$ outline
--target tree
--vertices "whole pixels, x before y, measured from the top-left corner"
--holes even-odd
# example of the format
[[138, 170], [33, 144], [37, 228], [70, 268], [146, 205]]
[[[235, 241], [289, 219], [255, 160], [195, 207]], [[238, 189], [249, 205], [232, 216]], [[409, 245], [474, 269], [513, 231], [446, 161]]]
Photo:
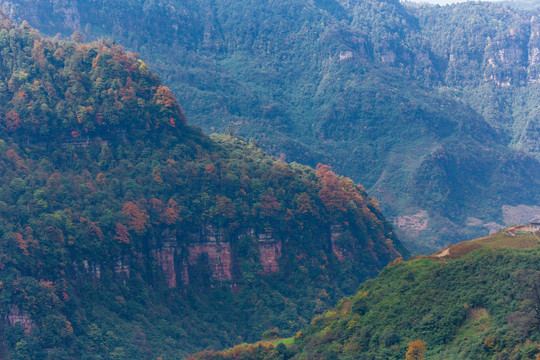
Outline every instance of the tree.
[[281, 206], [276, 197], [272, 193], [261, 196], [261, 205], [262, 215], [266, 217], [272, 217], [276, 216], [279, 211], [281, 210]]
[[326, 165], [318, 164], [316, 170], [316, 174], [322, 186], [319, 195], [324, 204], [329, 211], [346, 211], [345, 206], [347, 199], [346, 193], [343, 190], [338, 176], [332, 171], [330, 167]]
[[5, 115], [4, 121], [6, 125], [6, 130], [9, 132], [13, 132], [20, 128], [21, 124], [21, 122], [19, 114], [12, 110]]
[[27, 256], [29, 255], [28, 247], [28, 243], [27, 242], [20, 233], [14, 233], [13, 236], [16, 242], [19, 249], [21, 249], [24, 255]]
[[426, 343], [421, 341], [422, 340], [415, 340], [417, 341], [410, 342], [408, 345], [408, 349], [407, 351], [405, 360], [422, 360], [426, 357], [424, 357], [424, 353], [426, 349], [425, 347]]
[[117, 223], [115, 227], [115, 234], [114, 239], [121, 243], [129, 244], [130, 240], [128, 230], [126, 226], [120, 223]]
[[311, 198], [308, 194], [304, 192], [299, 195], [296, 200], [296, 212], [301, 215], [304, 216], [311, 216], [316, 217], [319, 215], [318, 212], [317, 207]]
[[137, 205], [132, 202], [128, 201], [123, 205], [122, 213], [128, 223], [128, 228], [135, 231], [138, 235], [142, 235], [146, 231], [148, 224], [149, 217], [145, 210], [139, 208]]
[[152, 175], [155, 182], [156, 180], [156, 183], [161, 184], [163, 183], [163, 181], [160, 168], [158, 167], [154, 167], [152, 171]]
[[163, 213], [161, 214], [160, 218], [165, 224], [170, 225], [174, 224], [180, 219], [179, 215], [180, 209], [180, 207], [177, 202], [172, 199], [170, 199]]

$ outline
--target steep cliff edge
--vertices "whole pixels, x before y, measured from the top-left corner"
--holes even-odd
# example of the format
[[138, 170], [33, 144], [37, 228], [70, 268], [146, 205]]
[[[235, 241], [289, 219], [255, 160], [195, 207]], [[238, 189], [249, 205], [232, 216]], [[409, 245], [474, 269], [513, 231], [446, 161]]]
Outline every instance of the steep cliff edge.
[[105, 358], [130, 359], [181, 358], [186, 352], [228, 346], [254, 338], [274, 326], [286, 334], [293, 334], [305, 320], [329, 307], [343, 295], [352, 293], [362, 281], [377, 274], [388, 262], [407, 254], [382, 216], [375, 200], [368, 197], [364, 189], [322, 165], [314, 169], [267, 156], [253, 143], [226, 136], [208, 137], [186, 124], [184, 113], [171, 92], [137, 55], [125, 53], [119, 46], [106, 42], [87, 44], [46, 40], [26, 24], [15, 26], [0, 16], [0, 204], [0, 357], [52, 359]]

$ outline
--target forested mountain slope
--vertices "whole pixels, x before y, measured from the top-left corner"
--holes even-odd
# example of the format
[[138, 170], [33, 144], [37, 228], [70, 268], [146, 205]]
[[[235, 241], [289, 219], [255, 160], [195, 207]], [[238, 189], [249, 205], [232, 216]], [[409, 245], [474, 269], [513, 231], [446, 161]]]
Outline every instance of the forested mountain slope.
[[264, 331], [275, 327], [292, 336], [306, 320], [336, 302], [342, 295], [353, 293], [362, 280], [377, 274], [389, 261], [407, 255], [378, 209], [378, 204], [349, 179], [335, 175], [328, 166], [320, 165], [316, 170], [269, 157], [253, 144], [228, 136], [208, 137], [186, 124], [185, 115], [171, 92], [137, 55], [124, 52], [120, 46], [105, 42], [86, 44], [45, 39], [27, 25], [15, 26], [5, 17], [0, 17], [0, 359], [176, 359], [187, 353], [208, 348], [221, 348], [259, 337]]
[[145, 56], [184, 106], [189, 119], [208, 132], [229, 130], [256, 140], [267, 151], [312, 166], [319, 162], [330, 163], [336, 171], [364, 184], [370, 194], [379, 198], [383, 211], [390, 217], [407, 242], [416, 250], [428, 251], [447, 243], [482, 235], [503, 225], [526, 220], [540, 200], [538, 141], [539, 56], [538, 10], [522, 11], [487, 3], [461, 4], [449, 6], [405, 6], [394, 0], [338, 1], [334, 0], [240, 1], [207, 0], [193, 1], [163, 0], [159, 1], [1, 0], [2, 8], [16, 21], [26, 20], [47, 34], [88, 38], [108, 37]]
[[193, 358], [202, 360], [219, 359], [255, 360], [270, 359], [377, 359], [383, 360], [446, 359], [498, 359], [502, 360], [537, 359], [540, 354], [540, 264], [540, 241], [537, 235], [518, 229], [508, 229], [490, 237], [458, 244], [431, 256], [389, 265], [378, 277], [363, 284], [355, 296], [342, 300], [336, 308], [314, 318], [309, 326], [292, 339], [267, 341], [252, 345], [242, 345], [226, 351], [195, 354]]

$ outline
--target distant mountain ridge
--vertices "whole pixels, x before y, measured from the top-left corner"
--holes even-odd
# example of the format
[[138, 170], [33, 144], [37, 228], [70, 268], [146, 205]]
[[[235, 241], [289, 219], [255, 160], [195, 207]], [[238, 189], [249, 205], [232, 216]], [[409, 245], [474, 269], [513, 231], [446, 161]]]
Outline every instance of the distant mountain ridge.
[[408, 245], [419, 251], [434, 250], [448, 243], [484, 235], [504, 225], [503, 207], [534, 206], [540, 202], [539, 165], [539, 67], [538, 10], [522, 11], [491, 3], [468, 3], [445, 6], [407, 6], [396, 1], [336, 1], [332, 0], [300, 1], [295, 0], [252, 3], [209, 0], [199, 1], [51, 1], [2, 0], [0, 4], [13, 20], [25, 20], [47, 34], [68, 36], [76, 31], [85, 38], [111, 37], [131, 50], [141, 52], [184, 106], [188, 118], [208, 132], [229, 130], [256, 140], [267, 151], [305, 164], [330, 163], [336, 171], [364, 184], [370, 193], [380, 199], [382, 210], [390, 217]]
[[172, 93], [138, 56], [108, 41], [85, 44], [73, 41], [53, 41], [44, 38], [26, 23], [18, 26], [0, 15], [0, 224], [0, 359], [182, 359], [186, 353], [212, 348], [221, 348], [255, 338], [275, 326], [293, 335], [308, 318], [325, 310], [346, 294], [351, 294], [362, 281], [377, 274], [389, 261], [408, 255], [379, 210], [378, 203], [350, 179], [336, 175], [328, 166], [320, 165], [315, 169], [267, 156], [253, 143], [226, 135], [209, 137], [186, 123], [185, 115]]

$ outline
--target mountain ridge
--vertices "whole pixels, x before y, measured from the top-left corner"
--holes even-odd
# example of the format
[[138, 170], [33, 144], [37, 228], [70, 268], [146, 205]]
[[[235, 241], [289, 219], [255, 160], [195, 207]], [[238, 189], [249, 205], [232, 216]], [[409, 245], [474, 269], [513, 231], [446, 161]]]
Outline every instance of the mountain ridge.
[[267, 156], [255, 143], [225, 135], [205, 136], [200, 130], [185, 123], [185, 115], [170, 91], [136, 54], [129, 54], [108, 41], [88, 44], [44, 39], [25, 22], [19, 27], [0, 16], [0, 78], [2, 102], [0, 108], [0, 224], [0, 356], [4, 358], [45, 359], [122, 359], [181, 358], [188, 352], [231, 345], [277, 326], [292, 334], [310, 315], [321, 312], [395, 258], [407, 253], [365, 189], [321, 164], [315, 169]]
[[[513, 10], [497, 4], [459, 4], [445, 7], [429, 6], [408, 7], [395, 1], [367, 1], [361, 2], [327, 1], [248, 4], [224, 3], [219, 1], [142, 3], [106, 2], [28, 2], [3, 0], [1, 4], [14, 20], [26, 19], [50, 35], [69, 35], [75, 30], [91, 39], [108, 35], [132, 50], [142, 52], [184, 106], [190, 119], [208, 132], [229, 130], [247, 138], [253, 138], [269, 153], [313, 166], [321, 162], [365, 185], [370, 194], [379, 198], [383, 210], [409, 247], [428, 253], [455, 241], [486, 235], [490, 230], [506, 225], [502, 207], [535, 206], [539, 184], [534, 175], [540, 168], [537, 153], [538, 126], [535, 102], [539, 89], [537, 82], [537, 11]], [[415, 217], [428, 224], [422, 229], [406, 225]], [[433, 161], [441, 153], [448, 161]], [[462, 202], [473, 194], [474, 200]], [[466, 185], [461, 179], [471, 179]]]

